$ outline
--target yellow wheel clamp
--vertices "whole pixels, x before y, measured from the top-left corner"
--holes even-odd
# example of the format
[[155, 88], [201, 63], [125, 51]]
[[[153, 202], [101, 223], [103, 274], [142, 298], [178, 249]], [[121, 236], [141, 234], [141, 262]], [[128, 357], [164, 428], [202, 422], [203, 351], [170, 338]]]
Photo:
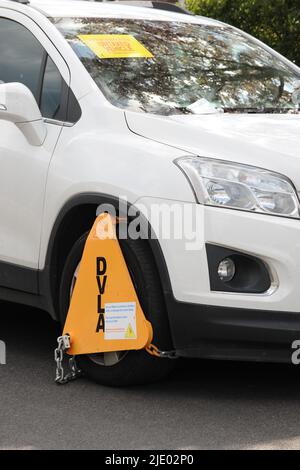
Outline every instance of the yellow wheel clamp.
[[153, 333], [151, 324], [145, 317], [138, 298], [121, 249], [116, 232], [117, 219], [106, 213], [98, 216], [89, 234], [85, 245], [78, 275], [73, 292], [62, 336], [58, 340], [58, 347], [55, 351], [55, 358], [57, 366], [56, 382], [64, 383], [79, 376], [74, 358], [70, 360], [71, 374], [64, 376], [62, 364], [64, 351], [73, 356], [88, 354], [145, 349], [151, 354], [160, 357], [174, 357], [174, 353], [161, 352], [151, 344]]

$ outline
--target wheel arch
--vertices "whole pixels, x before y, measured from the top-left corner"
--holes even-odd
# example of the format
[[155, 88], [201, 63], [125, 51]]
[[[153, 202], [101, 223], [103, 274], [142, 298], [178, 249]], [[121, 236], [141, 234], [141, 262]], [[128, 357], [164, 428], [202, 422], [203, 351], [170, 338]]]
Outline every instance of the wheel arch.
[[[60, 211], [52, 229], [47, 248], [44, 270], [40, 272], [39, 279], [40, 295], [44, 298], [44, 302], [47, 310], [54, 319], [57, 319], [58, 303], [58, 291], [61, 273], [66, 259], [72, 247], [77, 239], [84, 233], [90, 229], [95, 219], [97, 207], [102, 204], [107, 204], [111, 205], [115, 208], [117, 215], [123, 215], [118, 212], [120, 212], [119, 199], [115, 196], [99, 193], [84, 193], [73, 197], [66, 202]], [[168, 303], [168, 299], [172, 293], [171, 283], [167, 267], [159, 241], [154, 237], [150, 237], [147, 241], [156, 265], [162, 288], [162, 289], [170, 322], [170, 313]], [[132, 204], [128, 203], [121, 206], [121, 211], [128, 210]], [[151, 228], [150, 222], [147, 219], [141, 228], [148, 227], [148, 232]]]

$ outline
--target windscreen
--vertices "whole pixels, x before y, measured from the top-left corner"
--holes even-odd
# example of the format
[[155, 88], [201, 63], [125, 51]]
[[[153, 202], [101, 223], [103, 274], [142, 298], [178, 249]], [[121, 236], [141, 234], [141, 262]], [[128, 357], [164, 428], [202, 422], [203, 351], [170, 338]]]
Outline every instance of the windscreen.
[[110, 102], [119, 107], [147, 113], [166, 115], [179, 114], [198, 114], [218, 112], [298, 112], [300, 99], [300, 76], [296, 69], [246, 35], [228, 26], [169, 21], [159, 21], [112, 18], [54, 18], [53, 22], [70, 44], [91, 76]]

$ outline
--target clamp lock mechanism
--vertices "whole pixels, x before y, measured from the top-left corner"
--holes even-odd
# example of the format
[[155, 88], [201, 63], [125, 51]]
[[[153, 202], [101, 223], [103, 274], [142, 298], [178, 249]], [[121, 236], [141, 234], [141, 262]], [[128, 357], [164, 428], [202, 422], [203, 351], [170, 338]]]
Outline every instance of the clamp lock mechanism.
[[63, 336], [58, 337], [57, 341], [58, 345], [54, 352], [54, 356], [56, 364], [56, 373], [55, 382], [58, 384], [65, 384], [78, 378], [82, 375], [82, 371], [77, 367], [76, 360], [75, 356], [71, 356], [68, 361], [69, 365], [69, 373], [65, 374], [63, 363], [65, 352], [69, 349], [71, 345], [70, 337], [68, 334]]

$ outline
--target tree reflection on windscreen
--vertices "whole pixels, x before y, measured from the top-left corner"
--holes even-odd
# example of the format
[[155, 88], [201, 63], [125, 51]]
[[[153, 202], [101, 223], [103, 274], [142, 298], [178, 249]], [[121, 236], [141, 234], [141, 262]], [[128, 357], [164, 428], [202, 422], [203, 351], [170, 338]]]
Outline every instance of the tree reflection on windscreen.
[[[285, 112], [298, 110], [300, 79], [295, 70], [242, 33], [226, 26], [176, 22], [123, 19], [83, 18], [58, 18], [53, 20], [58, 29], [62, 32], [73, 48], [90, 74], [106, 96], [113, 104], [125, 109], [131, 109], [149, 113], [168, 115], [173, 114], [215, 112], [221, 111], [232, 112]], [[145, 58], [99, 59], [77, 36], [81, 34], [128, 34], [133, 36], [153, 54], [153, 58]]]

